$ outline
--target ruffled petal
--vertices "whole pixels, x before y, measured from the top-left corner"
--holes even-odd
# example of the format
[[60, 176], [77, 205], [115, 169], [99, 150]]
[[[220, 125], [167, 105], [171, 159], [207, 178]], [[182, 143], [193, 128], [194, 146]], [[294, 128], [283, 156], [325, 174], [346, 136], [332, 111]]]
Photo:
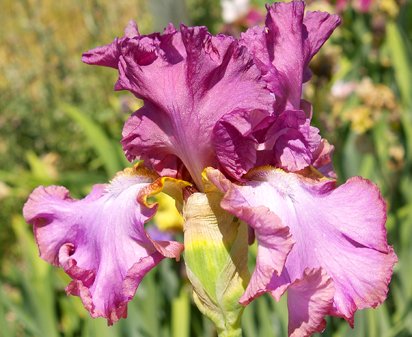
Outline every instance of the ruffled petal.
[[247, 47], [255, 58], [255, 62], [262, 71], [269, 87], [276, 96], [276, 110], [281, 113], [285, 108], [294, 110], [299, 109], [302, 92], [302, 83], [310, 79], [310, 72], [307, 65], [340, 22], [339, 16], [321, 12], [309, 12], [304, 16], [305, 4], [301, 1], [293, 1], [289, 3], [276, 3], [267, 6], [266, 27], [262, 29], [253, 27], [241, 36], [241, 43]]
[[162, 114], [152, 113], [156, 108], [148, 102], [146, 105], [133, 114], [127, 121], [124, 126], [122, 143], [125, 151], [126, 157], [131, 161], [136, 158], [136, 153], [139, 153], [138, 158], [150, 164], [153, 169], [162, 176], [168, 176], [175, 177], [187, 180], [186, 171], [182, 162], [178, 156], [173, 154], [174, 140], [171, 136], [174, 132], [171, 124], [166, 123], [167, 121]]
[[82, 58], [83, 62], [103, 66], [114, 68], [117, 68], [118, 61], [120, 53], [118, 46], [118, 41], [117, 39], [112, 43], [104, 46], [98, 47], [90, 51], [83, 54]]
[[216, 124], [213, 131], [213, 140], [216, 152], [216, 155], [223, 170], [225, 172], [234, 178], [239, 180], [242, 176], [256, 165], [258, 161], [259, 149], [259, 145], [263, 140], [268, 128], [273, 122], [274, 117], [270, 115], [267, 111], [262, 111], [256, 110], [251, 113], [246, 111], [237, 111], [224, 115]]
[[272, 44], [270, 52], [270, 58], [276, 70], [283, 75], [285, 90], [288, 96], [287, 101], [291, 108], [299, 108], [301, 96], [301, 88], [303, 81], [303, 72], [304, 68], [303, 49], [304, 30], [303, 23], [304, 10], [305, 6], [304, 2], [298, 1], [286, 4], [280, 3], [276, 3], [268, 7], [268, 12], [266, 20], [266, 26], [268, 31], [267, 38]]
[[313, 161], [312, 165], [318, 170], [326, 177], [337, 179], [337, 176], [334, 170], [332, 159], [333, 154], [334, 150], [334, 146], [329, 143], [326, 139], [322, 139], [319, 145], [313, 154]]
[[[246, 48], [239, 45], [235, 39], [224, 35], [212, 36], [205, 27], [187, 27], [182, 25], [179, 32], [170, 26], [163, 34], [141, 35], [132, 38], [124, 37], [116, 42], [118, 52], [117, 63], [119, 78], [116, 86], [117, 90], [128, 90], [144, 100], [145, 106], [135, 113], [125, 125], [122, 143], [128, 160], [145, 159], [147, 164], [159, 172], [160, 168], [178, 176], [181, 162], [201, 189], [201, 173], [206, 166], [216, 166], [217, 162], [212, 140], [212, 131], [217, 121], [224, 115], [236, 110], [272, 110], [273, 98]], [[99, 64], [91, 55], [101, 54], [100, 47], [85, 54], [83, 60], [88, 63]]]
[[330, 15], [329, 13], [317, 11], [314, 12], [308, 11], [305, 16], [303, 22], [306, 32], [304, 32], [304, 46], [303, 50], [304, 54], [304, 65], [307, 69], [304, 69], [304, 76], [303, 81], [305, 82], [310, 79], [310, 71], [308, 67], [309, 63], [315, 54], [319, 51], [322, 46], [328, 39], [341, 21], [338, 15]]
[[253, 167], [265, 165], [270, 165], [292, 171], [299, 171], [311, 165], [316, 157], [319, 166], [325, 166], [325, 170], [331, 170], [330, 155], [331, 150], [326, 154], [321, 147], [321, 139], [318, 129], [310, 125], [310, 119], [304, 111], [300, 110], [285, 111], [278, 115], [271, 115], [266, 112], [255, 111], [254, 113], [244, 112], [236, 112], [225, 115], [219, 120], [214, 129], [214, 139], [217, 158], [224, 171], [234, 178], [238, 180]]
[[304, 111], [300, 110], [290, 110], [281, 113], [274, 121], [274, 122], [268, 130], [264, 145], [265, 152], [263, 152], [261, 160], [259, 164], [267, 164], [282, 168], [291, 171], [296, 171], [301, 170], [310, 165], [313, 160], [313, 154], [320, 144], [321, 139], [318, 129], [310, 125], [310, 120]]
[[[386, 297], [393, 268], [397, 258], [392, 248], [387, 244], [385, 224], [386, 220], [386, 207], [378, 188], [367, 180], [357, 177], [336, 188], [335, 181], [328, 179], [315, 179], [292, 173], [287, 173], [279, 169], [267, 169], [254, 170], [247, 175], [250, 181], [240, 186], [231, 183], [224, 189], [226, 193], [221, 206], [231, 212], [235, 212], [229, 205], [234, 204], [232, 195], [236, 194], [238, 200], [243, 197], [244, 204], [258, 216], [260, 212], [255, 210], [264, 207], [280, 219], [282, 225], [288, 227], [295, 243], [288, 256], [282, 274], [274, 273], [266, 288], [277, 298], [292, 284], [303, 277], [306, 268], [323, 268], [333, 281], [335, 291], [332, 308], [328, 314], [344, 317], [352, 324], [355, 311], [359, 309], [377, 307]], [[274, 233], [279, 227], [279, 221], [272, 223]], [[248, 223], [258, 232], [259, 228], [252, 220]], [[259, 294], [251, 294], [253, 298]]]
[[332, 280], [322, 269], [306, 269], [302, 278], [296, 281], [288, 288], [288, 306], [289, 320], [288, 333], [290, 337], [308, 337], [317, 332], [322, 332], [326, 326], [326, 322], [324, 318], [331, 310], [334, 294], [334, 288]]
[[237, 187], [228, 180], [217, 170], [208, 167], [205, 171], [209, 180], [221, 191], [226, 194], [221, 204], [222, 208], [233, 214], [253, 227], [258, 243], [258, 250], [256, 266], [248, 286], [240, 301], [241, 303], [246, 305], [256, 297], [267, 291], [267, 285], [274, 274], [279, 275], [283, 269], [286, 258], [293, 245], [293, 242], [288, 228], [282, 224], [280, 218], [266, 207], [262, 206], [255, 207], [249, 204], [249, 200], [241, 192]]
[[154, 177], [139, 169], [130, 169], [118, 174], [110, 184], [96, 185], [88, 196], [81, 200], [71, 199], [68, 190], [61, 186], [39, 187], [33, 191], [25, 205], [23, 211], [26, 221], [33, 225], [41, 257], [50, 263], [62, 267], [73, 280], [66, 289], [67, 293], [80, 296], [84, 305], [93, 318], [101, 316], [107, 318], [109, 325], [127, 316], [127, 304], [132, 298], [143, 277], [165, 257], [178, 258], [184, 247], [180, 243], [172, 241], [156, 241], [151, 239], [144, 229], [144, 224], [156, 213], [156, 207], [150, 206], [141, 201], [146, 197], [141, 195], [158, 189], [159, 179], [153, 184]]

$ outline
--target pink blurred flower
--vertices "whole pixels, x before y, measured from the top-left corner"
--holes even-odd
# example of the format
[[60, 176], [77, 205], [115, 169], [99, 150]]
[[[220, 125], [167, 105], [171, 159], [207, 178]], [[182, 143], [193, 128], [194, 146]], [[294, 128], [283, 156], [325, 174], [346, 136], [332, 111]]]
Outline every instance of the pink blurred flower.
[[365, 13], [369, 12], [371, 6], [373, 2], [373, 0], [352, 0], [354, 1], [348, 0], [337, 0], [336, 3], [336, 8], [339, 12], [345, 10], [351, 6], [352, 5], [354, 9], [360, 12]]

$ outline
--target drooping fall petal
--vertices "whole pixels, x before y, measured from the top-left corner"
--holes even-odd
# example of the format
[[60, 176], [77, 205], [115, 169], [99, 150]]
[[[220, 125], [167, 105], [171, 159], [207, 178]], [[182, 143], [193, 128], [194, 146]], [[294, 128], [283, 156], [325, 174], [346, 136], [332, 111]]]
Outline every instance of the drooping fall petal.
[[147, 196], [142, 195], [142, 191], [147, 194], [159, 189], [163, 182], [159, 179], [153, 183], [155, 177], [139, 169], [130, 169], [118, 174], [109, 185], [95, 185], [91, 193], [83, 199], [79, 200], [70, 198], [68, 189], [60, 186], [39, 187], [33, 191], [23, 209], [25, 220], [33, 226], [41, 257], [49, 263], [62, 267], [73, 280], [66, 289], [67, 293], [80, 296], [84, 305], [93, 318], [101, 316], [107, 318], [109, 325], [127, 316], [127, 304], [132, 298], [143, 277], [165, 257], [178, 259], [183, 248], [180, 243], [171, 241], [155, 241], [145, 232], [144, 225], [156, 212], [156, 207], [147, 206], [142, 200]]
[[316, 331], [322, 332], [326, 326], [325, 316], [330, 312], [333, 304], [334, 290], [333, 281], [323, 269], [306, 269], [302, 278], [295, 281], [288, 287], [288, 303], [289, 323], [288, 332], [290, 337], [296, 337], [309, 336]]
[[[327, 314], [343, 317], [352, 325], [354, 313], [359, 309], [375, 307], [385, 300], [393, 268], [397, 260], [394, 250], [387, 244], [385, 224], [386, 218], [386, 207], [378, 188], [369, 181], [359, 177], [352, 178], [337, 188], [334, 180], [324, 178], [318, 179], [276, 169], [265, 168], [252, 171], [247, 176], [250, 180], [240, 185], [231, 183], [215, 170], [209, 170], [208, 176], [225, 194], [221, 206], [246, 221], [255, 230], [259, 245], [263, 238], [278, 235], [278, 243], [265, 253], [265, 260], [274, 259], [286, 262], [280, 274], [279, 267], [273, 267], [271, 280], [267, 283], [267, 275], [260, 284], [260, 288], [251, 283], [240, 301], [247, 303], [264, 291], [269, 292], [277, 299], [298, 280], [303, 279], [306, 269], [322, 268], [332, 280], [334, 289], [333, 303]], [[285, 245], [285, 238], [277, 233], [282, 225], [290, 231], [294, 244], [285, 259], [285, 252], [279, 253], [276, 249]], [[296, 336], [308, 336], [322, 326], [315, 324], [298, 326]], [[260, 209], [265, 209], [272, 220], [268, 226], [273, 229], [262, 233]], [[326, 313], [322, 308], [324, 301], [320, 301], [318, 309], [314, 303], [308, 304], [313, 310]], [[258, 257], [255, 273], [260, 277], [260, 258]], [[291, 308], [290, 324], [295, 325], [296, 318]], [[248, 210], [248, 217], [244, 216], [238, 209]]]
[[258, 252], [257, 256], [256, 267], [245, 293], [241, 300], [243, 304], [247, 304], [255, 297], [267, 291], [267, 285], [274, 274], [279, 274], [282, 272], [287, 256], [291, 250], [294, 243], [290, 234], [289, 228], [282, 223], [280, 218], [267, 207], [262, 205], [252, 205], [237, 188], [239, 186], [232, 183], [221, 173], [217, 170], [207, 168], [205, 172], [209, 180], [221, 191], [226, 193], [220, 205], [225, 209], [250, 225], [254, 229], [258, 245]]

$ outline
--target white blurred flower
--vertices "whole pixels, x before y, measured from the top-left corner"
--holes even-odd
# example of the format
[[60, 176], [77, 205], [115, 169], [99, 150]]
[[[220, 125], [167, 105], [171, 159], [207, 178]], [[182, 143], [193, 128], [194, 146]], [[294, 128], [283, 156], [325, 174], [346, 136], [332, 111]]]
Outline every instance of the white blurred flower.
[[331, 91], [332, 96], [338, 99], [345, 99], [353, 93], [356, 89], [357, 85], [356, 83], [351, 81], [351, 82], [338, 81], [333, 84]]
[[235, 21], [245, 15], [246, 15], [249, 9], [250, 4], [250, 0], [221, 0], [222, 14], [223, 21], [226, 23], [231, 23]]

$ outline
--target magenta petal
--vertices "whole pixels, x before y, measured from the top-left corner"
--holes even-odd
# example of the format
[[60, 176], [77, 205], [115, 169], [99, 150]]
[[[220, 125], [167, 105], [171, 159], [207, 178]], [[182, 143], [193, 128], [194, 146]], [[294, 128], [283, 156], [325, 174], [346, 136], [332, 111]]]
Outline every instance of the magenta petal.
[[[316, 11], [317, 12], [310, 12], [310, 11], [306, 13], [303, 21], [303, 25], [305, 26], [307, 33], [307, 37], [305, 41], [304, 48], [304, 63], [307, 68], [310, 61], [313, 57], [327, 40], [336, 28], [340, 23], [340, 18], [336, 15], [330, 15], [329, 13]], [[303, 82], [309, 81], [310, 77], [305, 74], [310, 74], [310, 70], [309, 72], [304, 73]]]
[[268, 14], [266, 20], [266, 26], [268, 30], [267, 39], [272, 43], [270, 59], [277, 70], [282, 73], [286, 81], [285, 85], [288, 97], [288, 101], [291, 108], [299, 108], [301, 96], [301, 88], [303, 81], [302, 77], [304, 68], [303, 49], [304, 30], [303, 29], [303, 20], [305, 4], [301, 1], [286, 3], [276, 3], [268, 7]]
[[[224, 208], [235, 214], [239, 201], [243, 200], [254, 213], [254, 218], [250, 213], [248, 224], [258, 232], [260, 228], [253, 220], [261, 214], [260, 208], [268, 209], [271, 217], [275, 216], [281, 220], [281, 224], [288, 227], [295, 243], [287, 257], [282, 273], [275, 272], [265, 289], [278, 298], [288, 285], [303, 277], [306, 268], [323, 268], [333, 281], [335, 292], [331, 314], [344, 317], [352, 324], [355, 310], [377, 306], [385, 300], [393, 268], [397, 258], [391, 247], [387, 245], [385, 224], [386, 218], [385, 204], [377, 187], [367, 180], [357, 177], [336, 188], [333, 180], [326, 179], [316, 180], [292, 173], [287, 173], [278, 169], [258, 169], [246, 175], [251, 180], [240, 185], [230, 184], [230, 187], [221, 188], [226, 194], [221, 204]], [[273, 233], [280, 225], [279, 221], [272, 221]]]
[[[129, 160], [137, 159], [145, 159], [147, 164], [161, 173], [167, 172], [176, 176], [183, 175], [178, 170], [184, 165], [197, 184], [201, 189], [201, 173], [205, 167], [217, 165], [212, 139], [213, 128], [218, 120], [224, 115], [237, 110], [272, 110], [273, 98], [246, 48], [240, 45], [234, 38], [222, 35], [212, 36], [205, 27], [187, 27], [182, 25], [179, 32], [170, 26], [163, 34], [142, 35], [131, 38], [125, 37], [118, 40], [118, 50], [117, 67], [119, 71], [119, 78], [116, 86], [117, 90], [128, 90], [144, 100], [144, 107], [135, 113], [126, 124], [123, 133], [123, 147]], [[88, 56], [84, 61], [94, 64], [102, 64]], [[94, 50], [84, 55], [95, 55]]]
[[318, 12], [309, 12], [304, 16], [305, 4], [301, 1], [293, 1], [289, 3], [276, 3], [267, 6], [266, 28], [260, 29], [255, 27], [242, 34], [241, 43], [247, 47], [255, 58], [255, 62], [264, 74], [269, 87], [276, 96], [276, 110], [280, 112], [286, 109], [300, 109], [300, 101], [302, 93], [302, 83], [308, 80], [310, 72], [307, 65], [340, 22], [339, 16]]
[[154, 214], [157, 209], [146, 207], [137, 201], [138, 194], [144, 188], [150, 185], [153, 179], [144, 175], [132, 175], [124, 173], [117, 176], [109, 185], [96, 185], [87, 197], [80, 200], [72, 199], [67, 189], [59, 186], [39, 187], [33, 191], [23, 209], [25, 219], [34, 226], [34, 230], [41, 257], [52, 264], [62, 267], [73, 280], [66, 289], [68, 294], [80, 296], [84, 305], [93, 317], [101, 316], [106, 318], [110, 324], [127, 315], [127, 304], [132, 298], [142, 278], [166, 256], [178, 258], [183, 248], [181, 244], [171, 241], [157, 242], [151, 239], [145, 231], [144, 225]]
[[336, 178], [336, 174], [334, 170], [333, 165], [332, 158], [334, 150], [334, 146], [330, 144], [326, 139], [322, 139], [318, 147], [313, 154], [313, 161], [312, 165], [318, 170], [325, 176], [331, 178]]
[[118, 61], [120, 53], [118, 46], [118, 41], [117, 39], [112, 43], [104, 46], [98, 47], [90, 51], [83, 54], [82, 57], [82, 61], [86, 63], [109, 67], [113, 68], [117, 68]]
[[214, 129], [214, 139], [217, 158], [224, 171], [234, 178], [238, 180], [253, 167], [265, 165], [271, 165], [291, 171], [300, 171], [313, 163], [315, 154], [318, 158], [318, 165], [325, 166], [325, 170], [330, 170], [330, 153], [323, 153], [318, 129], [311, 126], [309, 118], [305, 112], [300, 110], [287, 110], [276, 116], [261, 111], [247, 112], [237, 112], [225, 115], [219, 120]]
[[334, 288], [332, 280], [323, 269], [307, 269], [301, 279], [297, 280], [288, 287], [288, 304], [289, 322], [288, 333], [290, 337], [308, 337], [317, 332], [322, 332], [326, 326], [325, 316], [331, 313], [334, 294]]
[[236, 179], [240, 179], [243, 175], [257, 164], [258, 158], [258, 147], [263, 138], [266, 133], [268, 128], [273, 122], [274, 117], [270, 115], [267, 111], [262, 111], [256, 110], [251, 112], [245, 111], [235, 111], [225, 115], [218, 121], [213, 130], [214, 134], [213, 140], [217, 157], [221, 166], [225, 172]]
[[304, 111], [298, 110], [283, 111], [276, 119], [268, 131], [265, 141], [264, 146], [266, 150], [271, 150], [270, 157], [266, 159], [262, 158], [260, 164], [269, 164], [291, 171], [296, 171], [301, 170], [310, 165], [313, 160], [313, 154], [320, 144], [321, 139], [318, 129], [310, 125], [310, 121]]
[[181, 178], [184, 174], [181, 161], [177, 155], [173, 154], [174, 148], [174, 141], [170, 136], [174, 131], [172, 127], [162, 115], [153, 113], [156, 108], [147, 103], [146, 105], [133, 114], [127, 121], [124, 126], [122, 143], [127, 158], [131, 161], [136, 158], [136, 153], [139, 153], [139, 159], [151, 164], [152, 168], [157, 171], [160, 175], [165, 176], [177, 177]]

